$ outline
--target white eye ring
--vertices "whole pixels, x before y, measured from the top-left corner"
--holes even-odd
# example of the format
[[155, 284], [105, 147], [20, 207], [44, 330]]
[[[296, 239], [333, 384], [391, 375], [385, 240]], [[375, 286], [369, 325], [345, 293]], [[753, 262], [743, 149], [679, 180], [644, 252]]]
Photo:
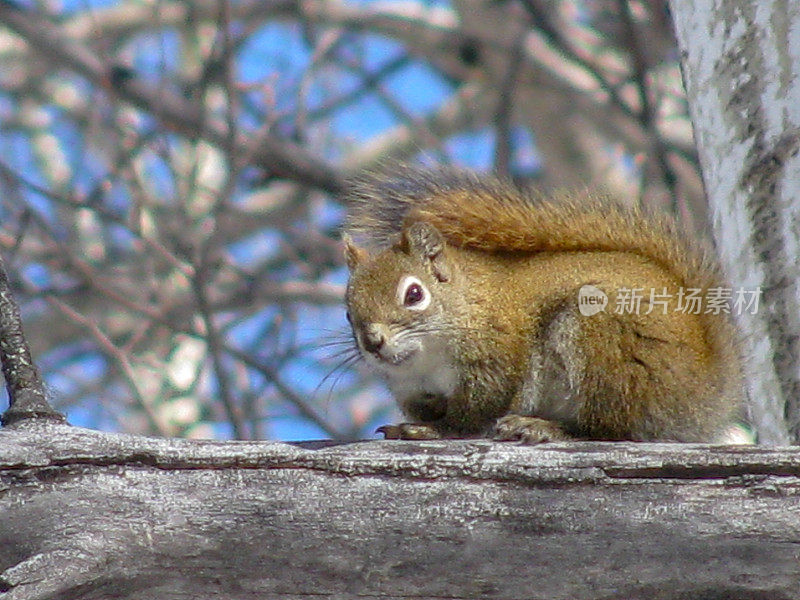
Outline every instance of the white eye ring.
[[410, 310], [419, 311], [424, 311], [430, 304], [431, 296], [425, 285], [416, 277], [408, 275], [402, 278], [399, 283], [397, 289], [397, 301], [399, 305]]

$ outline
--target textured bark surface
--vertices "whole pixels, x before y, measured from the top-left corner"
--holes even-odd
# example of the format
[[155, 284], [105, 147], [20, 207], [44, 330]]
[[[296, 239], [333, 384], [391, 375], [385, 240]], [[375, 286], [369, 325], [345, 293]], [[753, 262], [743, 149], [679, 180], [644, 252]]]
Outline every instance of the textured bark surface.
[[695, 0], [670, 0], [680, 47], [684, 78], [717, 246], [733, 287], [764, 290], [758, 313], [740, 317], [748, 366], [752, 418], [763, 443], [781, 444], [800, 441], [800, 267], [798, 261], [800, 250], [800, 146], [800, 3], [784, 0], [746, 2]]
[[798, 554], [800, 538], [800, 450], [776, 448], [582, 442], [525, 447], [486, 441], [370, 442], [339, 445], [189, 441], [145, 438], [103, 433], [38, 421], [28, 421], [0, 430], [0, 587], [5, 599], [135, 598], [139, 600], [182, 598], [360, 598], [693, 599], [786, 599], [800, 597]]

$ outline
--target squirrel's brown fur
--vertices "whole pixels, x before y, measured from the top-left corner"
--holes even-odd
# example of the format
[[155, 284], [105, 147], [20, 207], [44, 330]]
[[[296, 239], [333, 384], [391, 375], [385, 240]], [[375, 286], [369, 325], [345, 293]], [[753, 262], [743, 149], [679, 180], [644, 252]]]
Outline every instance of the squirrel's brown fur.
[[[732, 421], [742, 400], [741, 371], [735, 330], [725, 314], [613, 314], [620, 288], [664, 291], [674, 296], [679, 290], [696, 289], [702, 297], [711, 288], [725, 287], [718, 268], [669, 218], [588, 194], [547, 198], [521, 192], [510, 183], [451, 170], [423, 171], [401, 167], [397, 176], [373, 174], [356, 181], [349, 198], [347, 233], [362, 241], [365, 249], [347, 241], [351, 275], [348, 303], [356, 332], [379, 321], [388, 325], [382, 336], [435, 329], [426, 339], [447, 358], [442, 368], [455, 383], [442, 392], [432, 382], [411, 393], [403, 382], [400, 403], [406, 413], [441, 435], [485, 433], [502, 416], [496, 434], [534, 441], [559, 437], [558, 431], [595, 438], [712, 441]], [[396, 280], [405, 274], [417, 275], [433, 294], [433, 307], [418, 315], [396, 306], [382, 311], [368, 305], [362, 286], [381, 304], [394, 301]], [[609, 296], [607, 310], [590, 318], [577, 313], [577, 292], [583, 285], [595, 285]], [[403, 437], [430, 436], [431, 431], [408, 428], [390, 431]], [[413, 406], [435, 406], [435, 419], [420, 419]], [[427, 251], [437, 235], [441, 237], [442, 251]], [[426, 370], [426, 381], [440, 381]], [[428, 249], [416, 257], [413, 248]]]

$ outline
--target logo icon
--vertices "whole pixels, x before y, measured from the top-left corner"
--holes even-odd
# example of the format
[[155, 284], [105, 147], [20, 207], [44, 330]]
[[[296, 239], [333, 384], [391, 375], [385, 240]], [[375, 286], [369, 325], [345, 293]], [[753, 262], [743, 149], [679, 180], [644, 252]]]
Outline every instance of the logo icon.
[[586, 284], [580, 288], [578, 296], [578, 305], [580, 313], [585, 316], [592, 316], [604, 310], [608, 303], [608, 297], [605, 292], [594, 286]]

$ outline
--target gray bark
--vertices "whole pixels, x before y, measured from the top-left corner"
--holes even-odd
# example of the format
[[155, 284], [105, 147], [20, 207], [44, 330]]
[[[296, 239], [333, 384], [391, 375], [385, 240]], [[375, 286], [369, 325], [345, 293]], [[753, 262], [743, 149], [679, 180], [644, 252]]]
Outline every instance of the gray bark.
[[797, 551], [800, 535], [800, 452], [785, 448], [582, 442], [525, 447], [487, 441], [367, 442], [340, 445], [197, 441], [147, 438], [97, 432], [39, 420], [27, 420], [0, 430], [0, 590], [4, 600], [34, 599], [351, 598], [702, 599], [786, 599], [800, 597]]
[[800, 440], [800, 283], [800, 202], [800, 76], [800, 3], [789, 0], [742, 2], [731, 0], [671, 0], [671, 5], [681, 52], [684, 77], [717, 245], [733, 287], [763, 290], [759, 311], [755, 315], [745, 314], [740, 317], [748, 369], [752, 419], [763, 443], [781, 444]]

